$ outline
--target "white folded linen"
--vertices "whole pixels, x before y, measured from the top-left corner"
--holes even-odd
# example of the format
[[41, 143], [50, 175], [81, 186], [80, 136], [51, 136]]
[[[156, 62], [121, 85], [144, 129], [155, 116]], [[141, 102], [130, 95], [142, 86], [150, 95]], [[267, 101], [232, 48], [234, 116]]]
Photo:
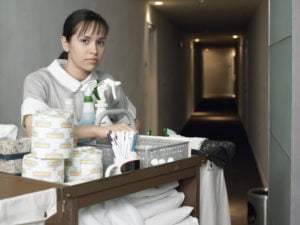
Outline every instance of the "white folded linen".
[[191, 147], [191, 149], [200, 150], [202, 145], [205, 140], [207, 140], [207, 138], [194, 137], [190, 137], [189, 139]]
[[213, 163], [208, 160], [206, 164], [201, 165], [200, 172], [200, 209], [199, 213], [200, 217], [200, 225], [231, 225], [231, 221], [230, 216], [228, 198], [227, 191], [225, 182], [223, 169], [219, 168]]
[[17, 225], [15, 224], [22, 225], [24, 224], [29, 225], [44, 225], [46, 220], [53, 215], [57, 213], [57, 194], [55, 188], [51, 188], [46, 190], [27, 194], [21, 195], [14, 197], [0, 200], [0, 224], [11, 225]]
[[141, 197], [152, 196], [160, 194], [166, 192], [175, 188], [179, 186], [179, 182], [178, 181], [174, 181], [174, 182], [169, 183], [157, 186], [158, 187], [155, 187], [147, 189], [137, 192], [127, 195], [127, 197]]
[[116, 198], [118, 199], [111, 200], [80, 209], [79, 212], [79, 225], [140, 225], [144, 224], [143, 219], [141, 215], [138, 210], [125, 199], [123, 198]]
[[173, 196], [179, 192], [175, 189], [173, 189], [166, 192], [156, 195], [153, 196], [137, 197], [124, 196], [130, 203], [137, 207], [138, 206], [161, 199], [169, 196]]
[[138, 206], [137, 208], [141, 214], [143, 218], [143, 219], [147, 219], [158, 214], [174, 209], [175, 209], [181, 206], [184, 200], [184, 193], [180, 192], [179, 192], [173, 196], [171, 196], [161, 199], [148, 203]]
[[17, 134], [18, 129], [16, 125], [10, 124], [0, 124], [0, 139], [5, 138], [13, 140], [16, 140]]
[[207, 138], [201, 137], [187, 137], [176, 134], [176, 132], [175, 131], [168, 128], [167, 127], [167, 132], [169, 136], [168, 138], [172, 139], [173, 140], [187, 141], [189, 142], [188, 149], [189, 153], [188, 156], [191, 157], [191, 151], [192, 149], [196, 150], [200, 150], [202, 145]]
[[178, 223], [188, 216], [192, 211], [193, 209], [193, 207], [187, 206], [182, 206], [182, 207], [171, 210], [157, 215], [149, 218], [150, 219], [145, 220], [145, 225], [174, 225], [177, 223]]
[[178, 223], [175, 224], [177, 225], [199, 225], [199, 222], [197, 218], [195, 217], [189, 216], [182, 221]]

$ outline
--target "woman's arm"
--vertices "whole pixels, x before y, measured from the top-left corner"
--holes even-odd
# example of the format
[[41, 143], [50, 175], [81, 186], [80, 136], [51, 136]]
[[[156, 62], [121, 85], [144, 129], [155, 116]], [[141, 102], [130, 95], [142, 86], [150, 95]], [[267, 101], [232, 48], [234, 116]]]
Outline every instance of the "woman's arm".
[[97, 137], [102, 139], [107, 138], [107, 135], [109, 131], [115, 132], [122, 131], [132, 131], [137, 132], [136, 130], [132, 128], [127, 124], [122, 123], [124, 124], [120, 124], [101, 126], [96, 125], [82, 126], [75, 126], [74, 132], [74, 136], [80, 139], [88, 138]]
[[[136, 132], [136, 130], [132, 128], [128, 125], [123, 123], [124, 124], [119, 124], [103, 126], [92, 125], [88, 126], [75, 126], [74, 129], [74, 136], [80, 139], [88, 138], [97, 137], [102, 139], [107, 138], [107, 133], [111, 130], [112, 132], [125, 131], [132, 131]], [[24, 123], [27, 135], [28, 136], [30, 137], [32, 132], [32, 115], [27, 115], [26, 117], [25, 115]]]

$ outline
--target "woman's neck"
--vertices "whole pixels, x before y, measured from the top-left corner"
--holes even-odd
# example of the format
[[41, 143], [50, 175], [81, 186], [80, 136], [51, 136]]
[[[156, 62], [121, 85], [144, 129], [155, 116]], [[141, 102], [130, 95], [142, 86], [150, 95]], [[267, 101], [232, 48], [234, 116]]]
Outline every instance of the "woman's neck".
[[78, 80], [78, 81], [82, 81], [86, 79], [89, 76], [90, 72], [81, 70], [73, 66], [72, 66], [68, 63], [63, 67], [66, 72], [74, 78]]

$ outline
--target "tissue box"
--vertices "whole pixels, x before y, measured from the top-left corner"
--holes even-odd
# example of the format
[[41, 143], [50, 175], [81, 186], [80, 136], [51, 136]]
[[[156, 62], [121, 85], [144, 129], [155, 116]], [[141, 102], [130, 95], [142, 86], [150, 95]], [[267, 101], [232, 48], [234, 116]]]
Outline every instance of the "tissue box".
[[[0, 172], [2, 172], [12, 174], [20, 175], [22, 170], [22, 158], [18, 159], [10, 160], [4, 159], [0, 159]], [[23, 158], [23, 155], [22, 156]]]
[[31, 144], [30, 138], [20, 137], [15, 140], [7, 139], [1, 139], [0, 142], [0, 172], [8, 173], [13, 174], [21, 174], [22, 166], [22, 159], [24, 155], [29, 153]]
[[30, 152], [31, 144], [31, 139], [27, 137], [20, 137], [15, 140], [9, 139], [0, 139], [0, 155], [7, 155], [23, 153]]

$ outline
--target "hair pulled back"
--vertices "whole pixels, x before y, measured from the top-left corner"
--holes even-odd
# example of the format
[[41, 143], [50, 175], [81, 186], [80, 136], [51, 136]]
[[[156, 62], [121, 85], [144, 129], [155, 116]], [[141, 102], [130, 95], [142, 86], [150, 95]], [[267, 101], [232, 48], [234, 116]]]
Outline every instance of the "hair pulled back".
[[[97, 13], [93, 11], [86, 9], [81, 9], [75, 11], [69, 15], [66, 19], [63, 27], [63, 31], [62, 36], [64, 36], [69, 43], [70, 41], [72, 36], [80, 29], [79, 34], [85, 33], [89, 26], [92, 25], [93, 32], [102, 33], [106, 36], [109, 30], [109, 27], [107, 23], [104, 18]], [[68, 53], [63, 51], [59, 57], [59, 59], [67, 59], [68, 57]]]

